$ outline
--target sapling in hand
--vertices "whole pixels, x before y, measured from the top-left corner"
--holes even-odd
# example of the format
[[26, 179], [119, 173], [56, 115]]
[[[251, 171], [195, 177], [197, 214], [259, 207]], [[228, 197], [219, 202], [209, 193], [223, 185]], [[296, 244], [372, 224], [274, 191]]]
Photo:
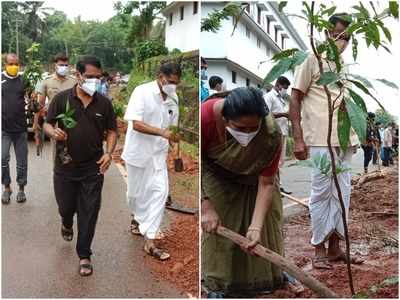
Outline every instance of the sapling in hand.
[[[66, 109], [65, 113], [61, 114], [60, 114], [55, 118], [61, 122], [66, 129], [70, 129], [74, 128], [77, 124], [77, 122], [73, 119], [73, 115], [75, 111], [74, 109], [70, 109], [69, 100], [68, 98], [66, 105]], [[63, 143], [62, 147], [63, 147], [59, 154], [59, 157], [62, 163], [63, 164], [67, 164], [71, 162], [72, 158], [68, 152], [68, 150], [66, 140], [64, 140]]]

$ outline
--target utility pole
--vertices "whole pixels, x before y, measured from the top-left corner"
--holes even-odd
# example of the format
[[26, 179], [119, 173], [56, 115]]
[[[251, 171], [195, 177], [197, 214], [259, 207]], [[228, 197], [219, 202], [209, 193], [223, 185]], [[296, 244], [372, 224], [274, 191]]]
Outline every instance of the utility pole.
[[19, 20], [16, 19], [16, 54], [19, 60], [19, 44], [18, 29], [18, 24]]

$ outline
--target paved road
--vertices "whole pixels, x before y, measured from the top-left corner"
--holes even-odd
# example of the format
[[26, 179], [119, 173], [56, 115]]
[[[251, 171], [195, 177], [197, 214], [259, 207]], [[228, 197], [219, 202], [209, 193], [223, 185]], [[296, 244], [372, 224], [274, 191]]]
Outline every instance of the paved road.
[[[145, 264], [141, 238], [133, 238], [128, 231], [129, 220], [125, 200], [126, 186], [115, 165], [112, 165], [106, 176], [103, 192], [103, 201], [93, 245], [94, 274], [86, 279], [78, 275], [78, 259], [75, 252], [76, 237], [71, 244], [61, 239], [59, 218], [53, 193], [50, 146], [46, 145], [42, 158], [37, 158], [32, 143], [29, 150], [29, 183], [26, 189], [28, 200], [25, 204], [16, 204], [14, 192], [11, 204], [2, 207], [2, 297], [11, 298], [78, 298], [82, 297], [109, 298], [140, 298], [183, 297], [172, 285], [155, 279]], [[15, 178], [15, 163], [12, 159], [11, 167]]]
[[[292, 192], [292, 195], [298, 198], [304, 198], [309, 197], [310, 193], [311, 173], [311, 169], [306, 167], [295, 166], [296, 161], [290, 160], [291, 161], [286, 161], [284, 166], [281, 170], [281, 183], [283, 187], [287, 190]], [[363, 172], [363, 153], [362, 149], [358, 149], [356, 154], [353, 156], [352, 160], [351, 171], [353, 175], [359, 174]], [[284, 198], [283, 204], [285, 209], [284, 212], [285, 216], [289, 216], [300, 212], [306, 210], [302, 206]], [[370, 171], [376, 170], [376, 166], [373, 166], [371, 162], [369, 167]]]

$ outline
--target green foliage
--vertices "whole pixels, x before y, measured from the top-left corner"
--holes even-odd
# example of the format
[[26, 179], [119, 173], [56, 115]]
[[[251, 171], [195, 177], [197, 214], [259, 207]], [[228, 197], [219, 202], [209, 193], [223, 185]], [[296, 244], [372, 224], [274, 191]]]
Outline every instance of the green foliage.
[[278, 61], [284, 58], [292, 56], [295, 52], [299, 51], [299, 49], [295, 48], [290, 49], [284, 50], [275, 54], [272, 58], [273, 61]]
[[288, 1], [280, 1], [278, 7], [279, 11], [282, 12], [284, 8], [285, 6], [286, 8], [287, 2]]
[[168, 53], [168, 50], [161, 41], [153, 40], [144, 40], [146, 41], [139, 42], [135, 48], [134, 50], [136, 63], [139, 63], [147, 59], [155, 56], [164, 55]]
[[240, 17], [241, 11], [241, 7], [240, 3], [236, 2], [229, 2], [228, 4], [223, 7], [223, 9], [219, 10], [214, 10], [213, 12], [209, 13], [207, 17], [202, 19], [201, 22], [201, 31], [212, 32], [216, 33], [220, 29], [222, 20], [227, 20], [231, 17], [235, 18], [236, 20]]
[[335, 43], [332, 39], [329, 38], [328, 40], [327, 51], [327, 58], [330, 60], [335, 62], [336, 70], [337, 73], [340, 73], [341, 69], [342, 69], [340, 59], [340, 55], [337, 47]]
[[26, 51], [26, 64], [23, 76], [23, 79], [26, 86], [26, 91], [29, 95], [33, 92], [38, 81], [42, 80], [41, 79], [42, 70], [40, 62], [37, 58], [38, 58], [39, 48], [40, 50], [40, 44], [36, 43], [33, 43], [31, 47]]
[[117, 101], [113, 101], [112, 103], [115, 114], [118, 118], [122, 119], [124, 116], [126, 109], [126, 105], [125, 107], [124, 103]]
[[396, 117], [392, 115], [387, 111], [382, 109], [377, 109], [375, 112], [375, 122], [380, 122], [383, 126], [387, 126], [389, 123], [394, 122], [396, 121]]
[[294, 70], [294, 68], [304, 62], [304, 61], [307, 57], [308, 54], [306, 52], [298, 50], [299, 51], [293, 51], [293, 48], [291, 52], [292, 53], [288, 52], [281, 56], [274, 56], [279, 62], [275, 65], [273, 67], [267, 75], [264, 80], [264, 84], [267, 84], [278, 78], [281, 75], [290, 70]]
[[394, 89], [399, 89], [399, 87], [394, 83], [388, 80], [384, 79], [375, 79], [378, 81]]
[[338, 113], [338, 119], [337, 128], [339, 143], [342, 150], [345, 151], [347, 150], [350, 139], [351, 123], [344, 103], [343, 101], [339, 108]]
[[[324, 175], [328, 177], [332, 177], [332, 170], [331, 166], [332, 166], [330, 159], [326, 153], [325, 152], [322, 156], [319, 152], [317, 154], [310, 158], [310, 159], [302, 161], [297, 161], [297, 165], [305, 167], [315, 168], [319, 170]], [[349, 168], [345, 168], [339, 159], [336, 164], [336, 174], [340, 174], [348, 171], [352, 169]]]
[[365, 114], [367, 114], [367, 110], [365, 102], [361, 96], [352, 90], [352, 89], [349, 88], [347, 89], [352, 100], [362, 109]]
[[391, 16], [392, 16], [397, 19], [399, 19], [399, 5], [398, 1], [389, 1], [389, 9]]
[[355, 131], [361, 143], [364, 143], [366, 139], [367, 121], [367, 116], [363, 110], [354, 102], [349, 99], [350, 98], [345, 97], [344, 99], [348, 116], [350, 120], [351, 126]]
[[74, 109], [70, 109], [69, 98], [66, 103], [66, 109], [64, 114], [61, 114], [56, 117], [59, 121], [63, 123], [63, 124], [66, 128], [70, 129], [74, 128], [77, 124], [73, 117], [75, 111]]
[[319, 85], [328, 85], [339, 80], [340, 78], [340, 77], [337, 73], [329, 71], [320, 74], [320, 78], [317, 80], [316, 84]]
[[353, 60], [356, 61], [358, 53], [358, 41], [353, 35], [352, 40], [352, 52]]

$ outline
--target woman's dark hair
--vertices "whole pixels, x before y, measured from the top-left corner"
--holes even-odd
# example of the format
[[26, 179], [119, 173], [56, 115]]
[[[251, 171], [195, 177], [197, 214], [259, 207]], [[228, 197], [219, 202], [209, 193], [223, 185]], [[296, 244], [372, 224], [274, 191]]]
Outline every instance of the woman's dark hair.
[[180, 65], [178, 63], [170, 62], [165, 62], [167, 63], [162, 63], [159, 69], [159, 73], [163, 74], [167, 76], [176, 75], [179, 77], [181, 77], [181, 73], [182, 73]]
[[101, 63], [99, 59], [97, 57], [93, 56], [86, 55], [84, 56], [79, 57], [78, 61], [76, 65], [76, 68], [80, 74], [81, 74], [85, 73], [85, 69], [86, 65], [91, 65], [99, 69], [101, 69]]
[[227, 120], [234, 120], [240, 117], [248, 115], [256, 115], [262, 118], [268, 115], [269, 111], [264, 99], [263, 94], [261, 90], [253, 87], [242, 87], [232, 90], [231, 92], [225, 99], [223, 107], [222, 112], [223, 117]]

